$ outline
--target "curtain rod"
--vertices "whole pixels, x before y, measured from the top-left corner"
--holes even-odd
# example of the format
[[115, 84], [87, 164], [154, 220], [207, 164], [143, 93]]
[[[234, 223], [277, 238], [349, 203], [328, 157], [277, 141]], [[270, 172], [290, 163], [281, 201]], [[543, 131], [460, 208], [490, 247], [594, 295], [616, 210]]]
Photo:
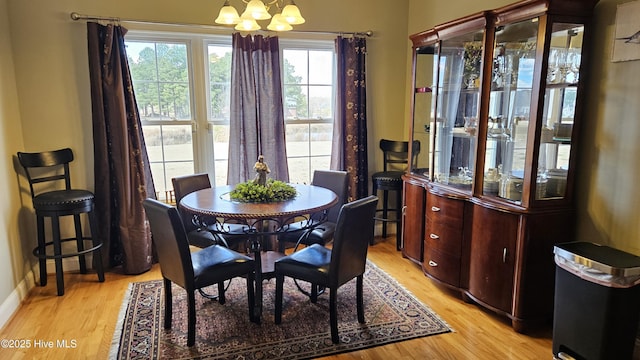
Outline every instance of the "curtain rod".
[[[87, 15], [80, 14], [76, 12], [70, 13], [70, 18], [75, 21], [81, 20], [92, 21], [126, 22], [132, 23], [164, 25], [183, 26], [195, 27], [211, 29], [229, 30], [233, 30], [232, 28], [221, 26], [188, 23], [166, 22], [155, 21], [147, 20], [125, 19], [117, 17], [111, 17]], [[369, 37], [373, 36], [373, 31], [369, 30], [364, 32], [346, 32], [324, 31], [298, 31], [292, 30], [287, 33], [302, 33], [325, 34], [342, 35], [365, 36]]]

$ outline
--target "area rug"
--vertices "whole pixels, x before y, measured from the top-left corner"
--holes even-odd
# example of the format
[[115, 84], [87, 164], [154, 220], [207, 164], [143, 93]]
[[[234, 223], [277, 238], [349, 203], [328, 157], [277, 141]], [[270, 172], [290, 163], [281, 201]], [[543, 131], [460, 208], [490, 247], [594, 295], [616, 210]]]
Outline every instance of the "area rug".
[[[358, 350], [411, 339], [450, 332], [450, 327], [432, 311], [373, 263], [368, 262], [364, 285], [365, 324], [358, 324], [356, 310], [355, 280], [343, 285], [338, 292], [338, 311], [340, 344], [333, 344], [330, 337], [328, 293], [320, 296], [315, 304], [299, 291], [291, 278], [285, 280], [282, 324], [274, 325], [275, 280], [264, 281], [264, 304], [261, 325], [249, 322], [246, 300], [246, 282], [242, 279], [236, 279], [231, 282], [226, 293], [226, 303], [222, 305], [196, 294], [197, 319], [196, 344], [190, 348], [186, 346], [187, 318], [186, 296], [184, 290], [174, 285], [173, 294], [173, 317], [172, 328], [168, 330], [163, 329], [164, 301], [162, 280], [131, 283], [125, 297], [114, 336], [110, 354], [110, 359], [306, 359]], [[215, 286], [205, 290], [215, 292]]]

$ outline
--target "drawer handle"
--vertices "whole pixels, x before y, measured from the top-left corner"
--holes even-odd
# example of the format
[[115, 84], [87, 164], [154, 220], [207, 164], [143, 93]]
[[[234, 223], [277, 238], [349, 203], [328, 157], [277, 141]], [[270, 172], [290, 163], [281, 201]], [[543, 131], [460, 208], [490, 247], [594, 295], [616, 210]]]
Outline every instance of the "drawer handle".
[[439, 236], [435, 234], [431, 233], [430, 236], [430, 238], [435, 240], [439, 239]]
[[439, 207], [433, 206], [432, 205], [431, 210], [434, 212], [439, 212], [441, 209]]
[[503, 248], [503, 259], [502, 257], [503, 263], [506, 263], [507, 252], [507, 248]]
[[429, 265], [429, 266], [433, 267], [437, 267], [438, 265], [439, 264], [431, 260], [430, 259], [428, 263]]

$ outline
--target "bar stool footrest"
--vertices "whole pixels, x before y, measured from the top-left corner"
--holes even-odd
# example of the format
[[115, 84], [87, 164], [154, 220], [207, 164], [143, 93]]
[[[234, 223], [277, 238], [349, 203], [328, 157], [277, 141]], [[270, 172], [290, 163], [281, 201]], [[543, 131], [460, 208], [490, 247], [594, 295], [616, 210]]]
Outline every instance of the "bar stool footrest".
[[[44, 253], [40, 253], [40, 247], [35, 247], [32, 252], [33, 255], [40, 259], [56, 259], [61, 258], [74, 257], [88, 254], [97, 250], [101, 248], [103, 243], [98, 244], [87, 249], [80, 251], [71, 253], [67, 253], [56, 255], [48, 255], [46, 252], [46, 247], [55, 245], [53, 241], [45, 242], [45, 248]], [[67, 239], [61, 239], [60, 242], [73, 241], [77, 240], [74, 238]], [[83, 241], [87, 241], [92, 240], [91, 238], [83, 238]]]

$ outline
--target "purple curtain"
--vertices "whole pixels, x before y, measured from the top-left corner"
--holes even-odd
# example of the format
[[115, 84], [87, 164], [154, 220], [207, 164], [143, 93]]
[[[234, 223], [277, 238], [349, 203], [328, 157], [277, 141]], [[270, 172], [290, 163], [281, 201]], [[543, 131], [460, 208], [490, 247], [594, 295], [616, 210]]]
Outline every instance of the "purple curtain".
[[126, 54], [124, 40], [126, 29], [112, 24], [106, 26], [93, 22], [87, 22], [89, 64], [91, 89], [94, 150], [94, 163], [96, 210], [98, 214], [100, 234], [103, 238], [105, 263], [111, 267], [121, 265], [125, 274], [137, 274], [149, 270], [153, 262], [151, 234], [141, 202], [148, 197], [155, 197], [155, 190], [150, 169]]
[[349, 201], [368, 196], [367, 130], [366, 111], [366, 91], [365, 72], [366, 42], [365, 38], [358, 37], [346, 38], [338, 37], [335, 41], [337, 60], [337, 89], [336, 112], [334, 124], [331, 163], [331, 169], [348, 171], [349, 176], [349, 186], [348, 193]]
[[254, 178], [256, 173], [254, 167], [259, 155], [264, 155], [264, 162], [268, 164], [271, 171], [269, 177], [286, 182], [289, 181], [286, 150], [284, 116], [282, 96], [282, 84], [280, 68], [279, 41], [277, 37], [264, 37], [260, 35], [243, 37], [238, 33], [234, 33], [232, 39], [231, 110], [228, 173], [227, 183], [233, 185]]

